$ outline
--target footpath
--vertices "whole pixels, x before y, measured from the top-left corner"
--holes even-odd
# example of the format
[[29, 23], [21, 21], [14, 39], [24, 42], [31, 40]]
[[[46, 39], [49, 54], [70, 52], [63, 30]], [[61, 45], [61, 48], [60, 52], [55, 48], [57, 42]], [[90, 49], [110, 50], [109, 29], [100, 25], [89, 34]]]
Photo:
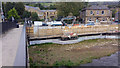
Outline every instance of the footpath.
[[0, 65], [2, 64], [3, 67], [4, 66], [14, 66], [14, 63], [18, 49], [19, 49], [19, 46], [20, 42], [19, 44], [21, 36], [23, 29], [23, 25], [20, 25], [19, 28], [15, 28], [10, 30], [4, 34], [3, 33], [1, 38], [0, 36], [0, 46], [2, 44], [1, 48], [3, 49], [0, 51], [0, 54], [2, 54], [2, 56], [0, 56], [0, 61], [2, 61], [2, 63], [1, 62]]

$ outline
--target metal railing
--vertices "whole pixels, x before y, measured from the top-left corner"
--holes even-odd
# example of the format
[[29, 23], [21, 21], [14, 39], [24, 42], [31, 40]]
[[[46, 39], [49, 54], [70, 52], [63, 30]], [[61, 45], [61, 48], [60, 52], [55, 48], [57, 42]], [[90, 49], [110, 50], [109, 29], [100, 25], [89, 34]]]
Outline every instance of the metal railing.
[[0, 25], [0, 29], [1, 27], [0, 32], [3, 32], [1, 33], [0, 34], [2, 34], [6, 32], [11, 29], [16, 27], [16, 23], [14, 22], [1, 22]]

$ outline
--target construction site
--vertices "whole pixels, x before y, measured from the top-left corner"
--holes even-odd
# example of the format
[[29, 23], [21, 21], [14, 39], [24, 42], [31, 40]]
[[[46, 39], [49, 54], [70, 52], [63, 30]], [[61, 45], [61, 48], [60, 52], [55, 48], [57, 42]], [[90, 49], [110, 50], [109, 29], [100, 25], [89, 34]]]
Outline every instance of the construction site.
[[93, 34], [97, 34], [100, 33], [98, 34], [107, 33], [111, 33], [120, 32], [118, 30], [118, 26], [120, 25], [100, 25], [86, 26], [82, 25], [84, 26], [70, 26], [72, 27], [68, 26], [53, 26], [55, 27], [45, 26], [44, 27], [36, 26], [32, 25], [31, 27], [26, 27], [26, 32], [27, 34], [31, 39], [36, 38], [47, 38], [56, 37], [60, 37], [65, 34], [70, 33], [76, 33], [78, 35], [82, 35]]

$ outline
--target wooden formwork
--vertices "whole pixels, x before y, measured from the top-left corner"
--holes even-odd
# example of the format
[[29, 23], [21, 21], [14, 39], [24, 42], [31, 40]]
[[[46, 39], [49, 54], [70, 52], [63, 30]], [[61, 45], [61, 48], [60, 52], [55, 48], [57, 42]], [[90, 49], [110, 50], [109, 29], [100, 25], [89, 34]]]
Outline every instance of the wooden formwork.
[[33, 36], [34, 34], [34, 32], [33, 27], [26, 27], [26, 34], [30, 36]]
[[117, 26], [118, 28], [118, 25], [97, 25], [99, 26], [96, 25], [94, 26], [71, 26], [73, 27], [64, 26], [64, 28], [60, 26], [56, 26], [56, 28], [50, 27], [52, 28], [45, 28], [45, 29], [41, 27], [37, 27], [37, 31], [35, 33], [34, 31], [34, 27], [33, 26], [31, 27], [26, 27], [26, 32], [29, 36], [34, 37], [47, 37], [51, 36], [55, 37], [53, 36], [57, 37], [55, 36], [60, 36], [64, 34], [66, 29], [67, 32], [71, 32], [79, 34], [85, 34], [100, 33], [104, 33], [111, 30], [118, 30]]

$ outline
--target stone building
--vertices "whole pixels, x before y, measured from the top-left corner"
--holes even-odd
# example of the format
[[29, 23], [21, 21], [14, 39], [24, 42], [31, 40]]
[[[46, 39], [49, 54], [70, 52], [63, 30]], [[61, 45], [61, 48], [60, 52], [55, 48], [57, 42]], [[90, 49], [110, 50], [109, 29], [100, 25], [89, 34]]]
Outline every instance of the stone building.
[[56, 18], [57, 18], [57, 11], [55, 10], [40, 10], [40, 13], [42, 14], [38, 15], [40, 19], [44, 19], [53, 20]]
[[80, 12], [80, 16], [85, 24], [89, 22], [92, 22], [100, 24], [101, 22], [101, 24], [104, 23], [111, 23], [112, 16], [112, 12], [107, 6], [103, 5], [93, 5], [90, 7], [85, 8], [81, 11]]
[[115, 21], [118, 21], [119, 16], [118, 18], [119, 15], [119, 12], [120, 8], [116, 8], [115, 19]]
[[40, 10], [39, 7], [26, 6], [25, 4], [25, 10], [29, 11], [30, 12], [36, 12], [37, 13], [39, 18], [41, 19], [54, 20], [52, 19], [57, 18], [57, 11], [55, 10]]

